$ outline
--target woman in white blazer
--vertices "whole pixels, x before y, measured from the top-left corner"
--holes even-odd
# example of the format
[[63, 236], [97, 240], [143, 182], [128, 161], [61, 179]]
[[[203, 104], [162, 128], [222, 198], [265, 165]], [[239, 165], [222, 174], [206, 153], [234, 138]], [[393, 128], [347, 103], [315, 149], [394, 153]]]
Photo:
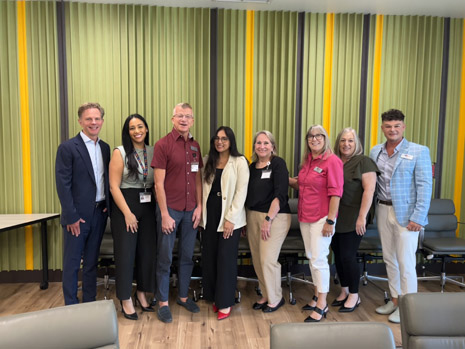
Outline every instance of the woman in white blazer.
[[213, 311], [218, 313], [218, 321], [227, 318], [230, 314], [231, 306], [235, 304], [235, 295], [237, 276], [237, 264], [238, 246], [242, 228], [246, 225], [246, 215], [244, 206], [247, 194], [249, 175], [248, 162], [244, 156], [238, 152], [234, 132], [228, 126], [220, 126], [211, 141], [209, 154], [204, 161], [205, 165], [202, 175], [203, 195], [202, 206], [202, 218], [200, 226], [204, 228], [202, 255], [203, 285], [203, 294], [205, 299], [213, 302]]

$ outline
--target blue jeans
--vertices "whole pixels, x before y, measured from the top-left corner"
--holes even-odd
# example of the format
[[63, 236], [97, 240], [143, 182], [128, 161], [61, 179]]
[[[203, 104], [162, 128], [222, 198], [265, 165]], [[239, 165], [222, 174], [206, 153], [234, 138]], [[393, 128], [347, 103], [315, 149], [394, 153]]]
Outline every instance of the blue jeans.
[[169, 282], [173, 248], [175, 243], [175, 239], [178, 238], [177, 250], [178, 258], [179, 298], [183, 298], [188, 296], [188, 292], [193, 266], [193, 255], [197, 233], [197, 229], [194, 229], [192, 219], [193, 211], [178, 211], [168, 208], [169, 215], [175, 220], [175, 230], [170, 234], [162, 234], [161, 227], [162, 222], [160, 209], [157, 204], [156, 212], [157, 216], [157, 264], [156, 268], [157, 292], [156, 296], [158, 300], [164, 302], [168, 301], [169, 295]]

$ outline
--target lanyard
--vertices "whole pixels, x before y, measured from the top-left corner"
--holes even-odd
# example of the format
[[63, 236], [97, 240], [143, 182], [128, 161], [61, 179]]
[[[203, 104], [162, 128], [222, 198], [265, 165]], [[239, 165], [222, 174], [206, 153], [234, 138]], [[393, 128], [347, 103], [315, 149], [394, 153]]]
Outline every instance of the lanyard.
[[144, 157], [144, 166], [136, 150], [134, 150], [134, 154], [137, 160], [143, 171], [143, 175], [144, 189], [146, 189], [146, 181], [148, 173], [148, 167], [147, 154], [145, 146], [144, 147], [143, 153]]

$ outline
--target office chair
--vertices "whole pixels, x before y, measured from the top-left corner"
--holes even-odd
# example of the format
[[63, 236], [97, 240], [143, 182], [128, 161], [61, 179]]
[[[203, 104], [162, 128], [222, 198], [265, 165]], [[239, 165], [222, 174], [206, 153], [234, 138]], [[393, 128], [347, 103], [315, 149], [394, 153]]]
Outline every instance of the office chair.
[[[441, 292], [443, 292], [446, 281], [461, 287], [465, 287], [463, 276], [454, 276], [446, 275], [446, 263], [452, 261], [465, 261], [465, 239], [456, 237], [457, 221], [455, 214], [455, 206], [453, 201], [449, 199], [432, 199], [428, 215], [429, 224], [425, 227], [424, 234], [421, 240], [421, 250], [426, 258], [426, 260], [436, 260], [441, 262], [441, 270], [440, 275], [418, 277], [419, 281], [434, 280], [440, 280]], [[424, 266], [424, 273], [428, 272]]]
[[388, 281], [387, 277], [374, 276], [369, 274], [367, 268], [368, 263], [373, 261], [382, 260], [382, 248], [378, 230], [377, 227], [376, 222], [373, 222], [373, 224], [368, 224], [366, 232], [362, 239], [358, 250], [357, 255], [359, 262], [363, 264], [363, 269], [361, 279], [363, 286], [365, 286], [369, 283], [373, 285], [378, 289], [384, 294], [384, 300], [386, 304], [390, 299], [388, 292], [374, 281]]
[[443, 349], [452, 348], [465, 348], [465, 323], [462, 318], [465, 313], [465, 293], [461, 292], [444, 294], [437, 292], [434, 293], [415, 293], [403, 295], [399, 299], [399, 304], [401, 323], [402, 345], [403, 349], [426, 348], [439, 348]]

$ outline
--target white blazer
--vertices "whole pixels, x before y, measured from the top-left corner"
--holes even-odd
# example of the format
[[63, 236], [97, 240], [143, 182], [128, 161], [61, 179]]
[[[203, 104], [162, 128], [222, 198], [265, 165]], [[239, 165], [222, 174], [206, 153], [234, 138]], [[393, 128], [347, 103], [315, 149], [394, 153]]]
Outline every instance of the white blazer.
[[[242, 156], [238, 157], [230, 156], [221, 176], [221, 192], [223, 201], [220, 222], [217, 231], [222, 232], [224, 228], [224, 223], [225, 219], [234, 224], [234, 230], [246, 225], [246, 221], [245, 202], [247, 194], [249, 175], [249, 168], [246, 158]], [[202, 218], [200, 224], [201, 227], [205, 228], [207, 219], [207, 202], [211, 189], [212, 183], [207, 183], [204, 179], [202, 169]], [[207, 162], [208, 156], [204, 158], [204, 164]]]

